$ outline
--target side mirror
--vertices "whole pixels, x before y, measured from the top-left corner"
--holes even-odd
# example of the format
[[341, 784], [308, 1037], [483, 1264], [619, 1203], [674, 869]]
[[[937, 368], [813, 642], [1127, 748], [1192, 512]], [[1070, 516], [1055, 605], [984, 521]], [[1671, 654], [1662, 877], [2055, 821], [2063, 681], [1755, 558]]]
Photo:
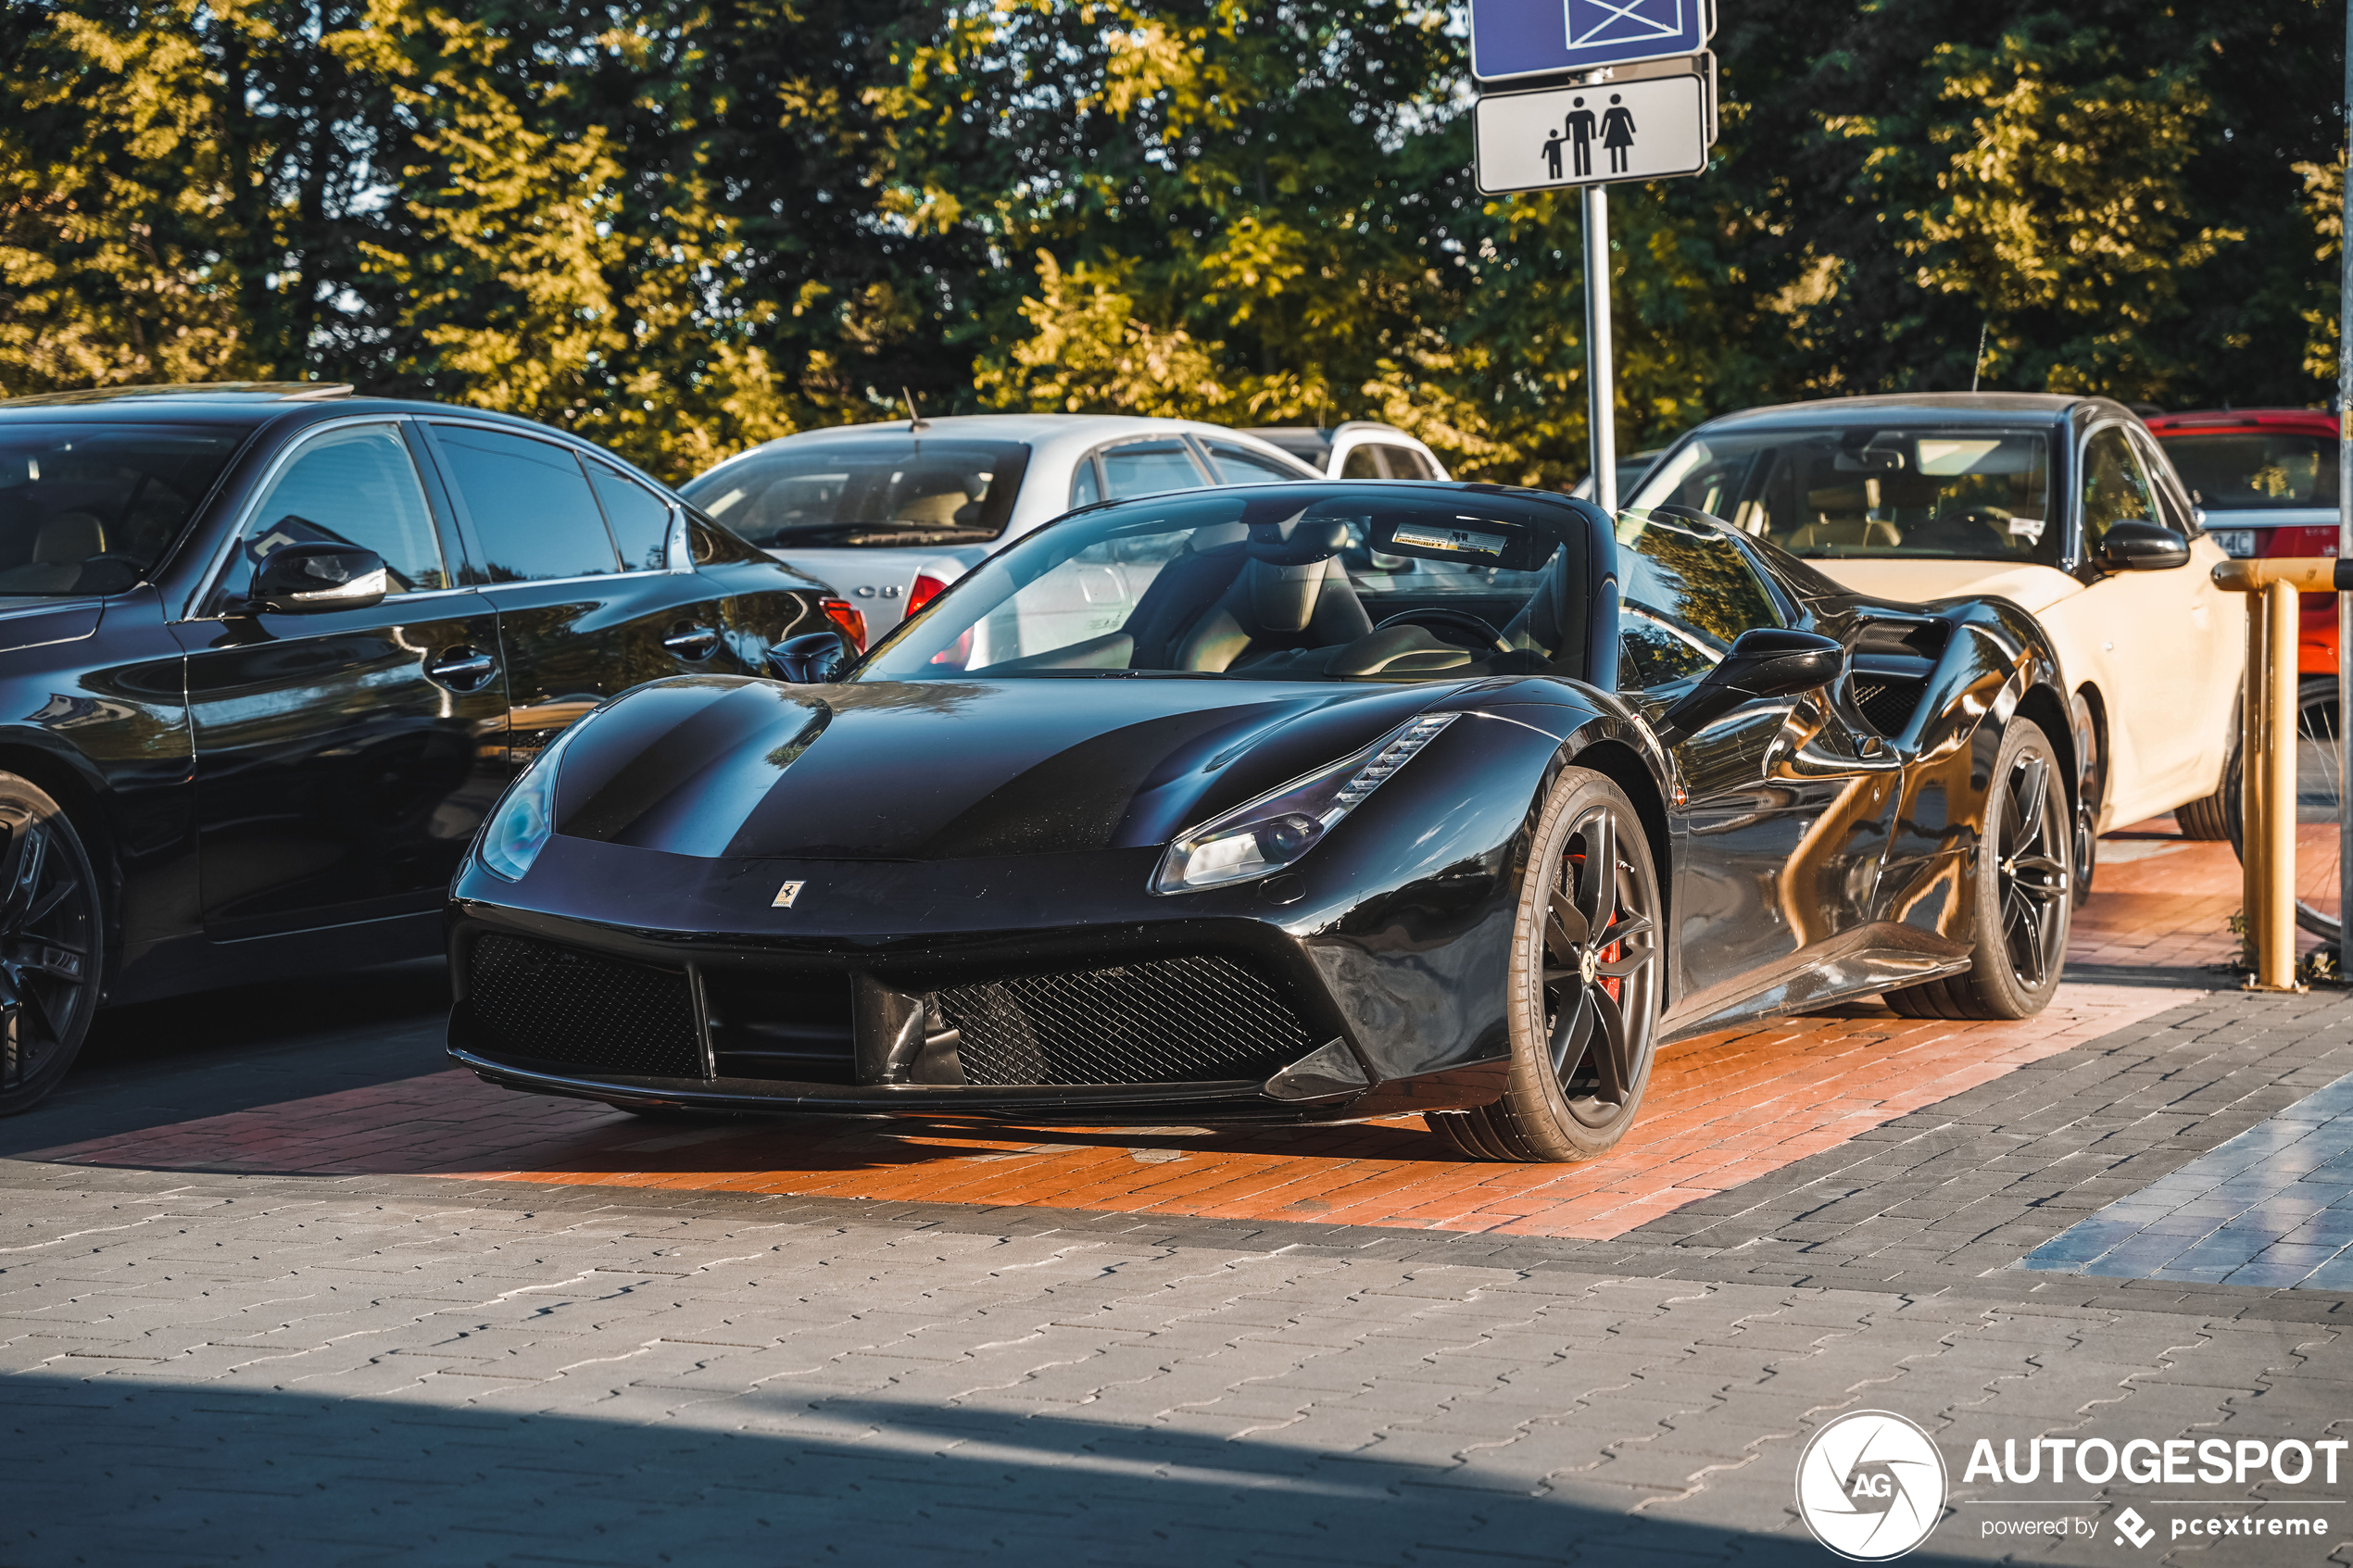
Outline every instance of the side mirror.
[[326, 542], [300, 542], [283, 545], [263, 558], [256, 571], [250, 595], [235, 610], [241, 613], [302, 614], [372, 608], [384, 598], [391, 585], [384, 561], [375, 552], [345, 544]]
[[840, 637], [831, 633], [811, 633], [786, 639], [766, 649], [763, 658], [770, 671], [779, 679], [795, 684], [824, 684], [831, 681], [845, 662]]
[[1728, 655], [1688, 693], [1663, 714], [1658, 727], [1662, 739], [1671, 741], [1692, 733], [1717, 718], [1750, 701], [1789, 696], [1830, 684], [1839, 676], [1844, 667], [1845, 648], [1835, 639], [1810, 633], [1780, 629], [1755, 629], [1740, 635]]
[[2095, 557], [2095, 563], [2108, 571], [2164, 570], [2187, 564], [2191, 555], [2187, 542], [2169, 529], [2145, 520], [2133, 519], [2112, 522], [2104, 534]]

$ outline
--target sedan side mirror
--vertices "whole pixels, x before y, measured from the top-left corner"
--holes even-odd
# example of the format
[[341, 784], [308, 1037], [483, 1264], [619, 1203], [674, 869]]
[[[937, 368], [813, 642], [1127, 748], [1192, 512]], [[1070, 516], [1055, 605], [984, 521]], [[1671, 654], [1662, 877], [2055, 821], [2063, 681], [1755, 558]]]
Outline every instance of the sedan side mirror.
[[1830, 684], [1839, 676], [1844, 667], [1845, 648], [1835, 639], [1806, 632], [1780, 629], [1755, 629], [1740, 635], [1726, 657], [1688, 693], [1663, 714], [1658, 727], [1662, 739], [1671, 741], [1690, 734], [1749, 701], [1789, 696]]
[[2108, 571], [2163, 570], [2186, 565], [2191, 555], [2187, 542], [2170, 529], [2140, 518], [2113, 521], [2104, 533], [2095, 558], [2095, 564]]
[[372, 608], [384, 598], [391, 586], [384, 563], [375, 552], [348, 545], [330, 542], [300, 542], [283, 545], [263, 558], [256, 571], [250, 596], [233, 610], [243, 613], [302, 614]]
[[845, 662], [840, 638], [833, 633], [811, 633], [786, 639], [765, 649], [764, 661], [777, 678], [794, 684], [824, 684], [831, 681]]

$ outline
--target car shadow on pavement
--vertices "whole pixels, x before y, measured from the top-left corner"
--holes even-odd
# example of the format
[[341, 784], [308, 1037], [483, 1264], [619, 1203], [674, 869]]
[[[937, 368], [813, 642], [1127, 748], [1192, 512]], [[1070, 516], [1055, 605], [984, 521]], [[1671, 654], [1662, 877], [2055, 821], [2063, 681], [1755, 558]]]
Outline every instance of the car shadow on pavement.
[[0, 1155], [280, 1102], [293, 1098], [405, 1079], [445, 1067], [444, 1038], [449, 1000], [446, 961], [434, 957], [355, 972], [321, 973], [107, 1009], [98, 1013], [75, 1065], [57, 1092], [25, 1114], [0, 1123]]
[[[1819, 1563], [1827, 1558], [1792, 1517], [1785, 1480], [1796, 1444], [1780, 1443], [1771, 1486], [1760, 1474], [1686, 1508], [1743, 1524], [1686, 1523], [1630, 1512], [1672, 1493], [1560, 1474], [1594, 1459], [1569, 1424], [1539, 1423], [1503, 1446], [1408, 1426], [1342, 1451], [1305, 1435], [1285, 1442], [1277, 1423], [1219, 1415], [1212, 1397], [1139, 1425], [971, 1405], [831, 1398], [820, 1380], [796, 1392], [789, 1370], [749, 1391], [674, 1356], [679, 1372], [617, 1386], [590, 1374], [524, 1380], [396, 1369], [400, 1357], [353, 1358], [328, 1390], [174, 1382], [163, 1367], [79, 1378], [45, 1371], [0, 1378], [0, 1400], [14, 1429], [12, 1504], [0, 1525], [0, 1558], [19, 1568], [105, 1562], [521, 1563], [877, 1564], [1013, 1560], [1188, 1568], [1209, 1562], [1377, 1564], [1461, 1561]], [[553, 1399], [598, 1402], [607, 1419], [546, 1410]]]

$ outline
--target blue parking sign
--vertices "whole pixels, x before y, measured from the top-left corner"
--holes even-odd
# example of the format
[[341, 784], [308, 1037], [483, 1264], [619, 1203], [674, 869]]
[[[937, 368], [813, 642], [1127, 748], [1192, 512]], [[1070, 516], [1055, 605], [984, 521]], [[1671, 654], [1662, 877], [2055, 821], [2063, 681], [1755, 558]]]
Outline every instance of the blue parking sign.
[[1492, 82], [1692, 55], [1704, 50], [1714, 30], [1714, 0], [1470, 0], [1472, 68], [1476, 80]]

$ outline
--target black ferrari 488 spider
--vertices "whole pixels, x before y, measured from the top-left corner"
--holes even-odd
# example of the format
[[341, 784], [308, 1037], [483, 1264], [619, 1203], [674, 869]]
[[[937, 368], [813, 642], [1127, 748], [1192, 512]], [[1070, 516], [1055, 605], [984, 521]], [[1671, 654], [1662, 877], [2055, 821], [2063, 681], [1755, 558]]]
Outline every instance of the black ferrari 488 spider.
[[1611, 520], [1589, 502], [1488, 485], [1338, 483], [1255, 487], [1121, 501], [1077, 511], [993, 557], [855, 664], [822, 633], [771, 650], [780, 679], [688, 675], [638, 685], [565, 731], [494, 809], [452, 890], [453, 1056], [492, 1082], [649, 1111], [919, 1113], [1066, 1123], [1351, 1120], [1422, 1111], [1465, 1155], [1523, 1161], [1595, 1157], [1627, 1134], [1662, 1041], [1873, 992], [1911, 1016], [2023, 1017], [2044, 1007], [2057, 983], [2069, 922], [2072, 753], [2064, 688], [2042, 629], [2001, 599], [1873, 603], [1716, 519], [1680, 509]]

